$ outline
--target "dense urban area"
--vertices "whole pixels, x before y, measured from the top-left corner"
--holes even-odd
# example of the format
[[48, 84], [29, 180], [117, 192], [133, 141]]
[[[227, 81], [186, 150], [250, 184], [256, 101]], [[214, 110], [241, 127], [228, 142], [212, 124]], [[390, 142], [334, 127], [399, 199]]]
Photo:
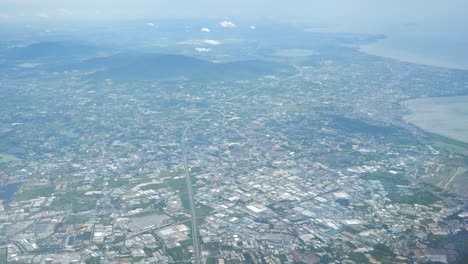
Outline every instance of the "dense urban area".
[[[408, 100], [416, 98], [459, 96], [468, 94], [468, 71], [418, 65], [369, 55], [359, 51], [359, 45], [373, 41], [380, 36], [316, 33], [291, 40], [285, 37], [269, 46], [260, 40], [252, 41], [251, 31], [262, 29], [250, 27], [243, 37], [222, 35], [219, 40], [203, 41], [201, 36], [158, 38], [157, 54], [179, 54], [153, 57], [144, 53], [142, 58], [125, 53], [118, 55], [114, 47], [96, 59], [88, 54], [85, 61], [65, 58], [61, 50], [55, 59], [54, 49], [68, 49], [72, 54], [79, 44], [59, 45], [55, 42], [42, 42], [11, 49], [11, 43], [2, 44], [0, 74], [0, 263], [456, 263], [467, 259], [468, 143], [424, 131], [405, 119], [409, 115]], [[52, 52], [45, 57], [28, 58], [30, 49], [45, 49]], [[153, 66], [162, 72], [169, 71], [170, 78], [151, 78]], [[124, 68], [135, 69], [141, 77], [133, 78], [122, 73]], [[101, 70], [102, 63], [119, 64], [117, 68]], [[164, 60], [164, 65], [150, 64], [151, 60]], [[197, 28], [193, 34], [208, 34]], [[125, 67], [120, 64], [122, 60], [130, 62]], [[99, 43], [101, 51], [107, 43]]]

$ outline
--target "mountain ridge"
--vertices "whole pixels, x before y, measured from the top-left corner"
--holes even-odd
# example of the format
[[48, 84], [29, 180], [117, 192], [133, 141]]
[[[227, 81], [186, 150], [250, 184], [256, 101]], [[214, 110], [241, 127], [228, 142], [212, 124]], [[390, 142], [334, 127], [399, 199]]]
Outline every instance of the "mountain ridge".
[[166, 54], [156, 54], [152, 53], [138, 54], [123, 53], [115, 55], [87, 60], [73, 66], [68, 70], [94, 70], [94, 73], [87, 76], [93, 79], [108, 79], [124, 81], [141, 80], [180, 79], [178, 78], [201, 79], [250, 79], [272, 74], [280, 74], [284, 71], [288, 71], [292, 68], [288, 65], [276, 62], [253, 60], [230, 62], [220, 63], [216, 63], [192, 57], [182, 55]]

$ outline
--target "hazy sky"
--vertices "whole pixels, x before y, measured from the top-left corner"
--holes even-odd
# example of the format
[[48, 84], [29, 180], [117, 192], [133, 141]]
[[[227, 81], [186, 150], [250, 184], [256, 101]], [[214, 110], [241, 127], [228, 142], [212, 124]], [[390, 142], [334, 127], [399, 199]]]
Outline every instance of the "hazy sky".
[[254, 18], [263, 19], [267, 18], [284, 20], [289, 19], [320, 21], [331, 23], [352, 19], [358, 21], [368, 21], [398, 19], [419, 21], [427, 19], [467, 21], [468, 1], [464, 0], [315, 0], [289, 0], [285, 1], [277, 0], [129, 0], [125, 1], [121, 0], [0, 0], [0, 19], [4, 20], [35, 19], [104, 19], [169, 18], [228, 17]]
[[[402, 43], [408, 43], [404, 48], [407, 53], [416, 53], [424, 48], [437, 51], [430, 54], [447, 53], [449, 57], [468, 64], [468, 0], [125, 0], [0, 0], [0, 26], [16, 23], [34, 26], [34, 21], [41, 21], [48, 26], [61, 25], [60, 22], [69, 20], [82, 25], [81, 21], [90, 22], [91, 26], [98, 21], [113, 21], [143, 19], [142, 25], [156, 25], [158, 20], [171, 19], [204, 19], [202, 18], [225, 20], [241, 25], [243, 20], [252, 20], [242, 26], [259, 25], [263, 22], [299, 22], [305, 29], [335, 31], [384, 34], [389, 37], [387, 43], [393, 48]], [[328, 25], [327, 29], [319, 29], [316, 24]]]
[[367, 33], [391, 33], [387, 30], [403, 30], [398, 25], [417, 25], [420, 29], [407, 32], [411, 34], [422, 32], [443, 38], [448, 35], [452, 38], [460, 38], [468, 33], [468, 0], [285, 0], [136, 0], [0, 0], [0, 28], [2, 23], [29, 21], [34, 20], [54, 23], [61, 20], [82, 21], [147, 19], [152, 22], [161, 19], [201, 18], [226, 19], [236, 21], [243, 19], [262, 21], [293, 22], [332, 24], [335, 31], [341, 31]]

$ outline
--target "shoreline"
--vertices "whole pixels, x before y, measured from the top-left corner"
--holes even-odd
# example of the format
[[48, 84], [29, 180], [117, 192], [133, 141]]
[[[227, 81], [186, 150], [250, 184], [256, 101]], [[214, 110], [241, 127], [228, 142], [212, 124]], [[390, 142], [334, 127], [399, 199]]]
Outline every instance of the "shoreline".
[[423, 55], [411, 53], [411, 52], [393, 48], [389, 47], [385, 47], [384, 42], [388, 41], [388, 37], [368, 44], [366, 44], [359, 46], [358, 51], [371, 55], [399, 61], [409, 63], [428, 66], [435, 67], [445, 68], [453, 70], [468, 70], [468, 65], [459, 65], [455, 63], [446, 62], [435, 59], [432, 59]]
[[468, 105], [468, 95], [461, 95], [459, 96], [437, 97], [414, 98], [401, 102], [401, 106], [407, 109], [409, 112], [402, 117], [403, 121], [410, 123], [427, 132], [468, 144], [468, 137], [466, 133], [468, 130], [468, 125], [463, 125], [468, 110], [465, 110]]

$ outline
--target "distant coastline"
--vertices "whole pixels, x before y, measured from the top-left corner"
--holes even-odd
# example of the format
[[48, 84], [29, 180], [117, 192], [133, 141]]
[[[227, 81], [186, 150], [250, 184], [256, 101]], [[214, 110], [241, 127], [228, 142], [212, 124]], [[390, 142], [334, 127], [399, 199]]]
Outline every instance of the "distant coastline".
[[[417, 47], [418, 43], [405, 43], [405, 41], [387, 36], [387, 37], [378, 41], [360, 46], [360, 51], [368, 54], [397, 60], [405, 62], [438, 67], [448, 68], [453, 69], [468, 70], [468, 56], [463, 53], [465, 51], [459, 50], [460, 54], [454, 54], [458, 52], [450, 47], [443, 48], [441, 44], [440, 48], [434, 43], [430, 48], [426, 48], [423, 43], [421, 48]], [[441, 42], [443, 41], [439, 40], [437, 41]]]

